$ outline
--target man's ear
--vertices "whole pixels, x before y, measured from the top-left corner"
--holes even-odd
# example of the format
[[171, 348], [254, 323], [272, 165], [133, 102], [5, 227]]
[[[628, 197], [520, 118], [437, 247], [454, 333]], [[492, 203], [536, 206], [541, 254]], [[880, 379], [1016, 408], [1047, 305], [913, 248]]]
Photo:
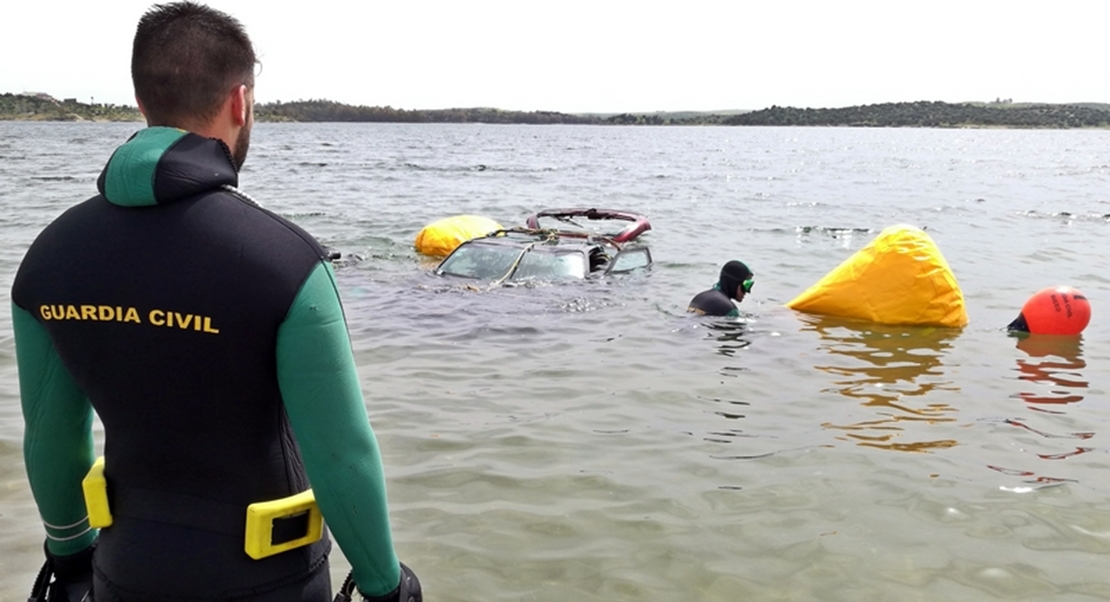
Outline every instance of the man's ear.
[[247, 123], [249, 109], [247, 96], [248, 90], [246, 85], [240, 85], [232, 91], [232, 114], [236, 122], [236, 126], [245, 127]]

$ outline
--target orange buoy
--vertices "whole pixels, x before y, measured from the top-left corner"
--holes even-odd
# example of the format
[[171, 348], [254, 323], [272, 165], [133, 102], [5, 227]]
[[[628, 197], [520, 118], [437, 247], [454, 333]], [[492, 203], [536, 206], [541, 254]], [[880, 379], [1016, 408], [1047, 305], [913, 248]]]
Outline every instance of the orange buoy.
[[1068, 286], [1056, 286], [1043, 289], [1034, 294], [1024, 305], [1019, 316], [1009, 325], [1008, 329], [1028, 332], [1032, 334], [1075, 335], [1082, 332], [1089, 323], [1091, 314], [1090, 305], [1087, 299], [1080, 291]]

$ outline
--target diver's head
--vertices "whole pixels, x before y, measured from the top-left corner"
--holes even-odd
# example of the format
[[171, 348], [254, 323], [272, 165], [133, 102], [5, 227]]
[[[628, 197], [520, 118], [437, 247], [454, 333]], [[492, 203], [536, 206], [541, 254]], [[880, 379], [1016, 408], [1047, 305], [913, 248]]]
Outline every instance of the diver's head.
[[723, 292], [730, 298], [739, 301], [750, 291], [754, 283], [753, 274], [749, 268], [742, 262], [737, 260], [733, 260], [726, 263], [721, 269], [719, 281], [719, 289]]

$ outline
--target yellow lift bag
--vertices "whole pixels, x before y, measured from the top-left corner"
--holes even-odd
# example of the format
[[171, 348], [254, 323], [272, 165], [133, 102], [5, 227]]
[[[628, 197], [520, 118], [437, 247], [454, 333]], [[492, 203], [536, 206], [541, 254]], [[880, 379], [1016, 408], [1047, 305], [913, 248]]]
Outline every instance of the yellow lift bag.
[[502, 229], [501, 225], [491, 219], [479, 216], [469, 215], [460, 215], [442, 219], [425, 226], [417, 235], [414, 242], [415, 249], [420, 253], [434, 257], [444, 257], [450, 254], [457, 246], [466, 241]]
[[859, 319], [887, 325], [924, 325], [948, 327], [961, 327], [969, 323], [963, 295], [952, 271], [934, 242], [924, 231], [909, 225], [896, 225], [884, 229], [876, 238], [786, 305], [790, 308], [808, 313]]

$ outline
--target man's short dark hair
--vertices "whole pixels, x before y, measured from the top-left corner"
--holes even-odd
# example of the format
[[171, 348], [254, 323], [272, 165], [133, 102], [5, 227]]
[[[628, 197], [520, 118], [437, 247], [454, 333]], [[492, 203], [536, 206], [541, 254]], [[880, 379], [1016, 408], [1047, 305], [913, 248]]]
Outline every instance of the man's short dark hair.
[[182, 121], [206, 123], [215, 116], [227, 95], [238, 85], [253, 86], [257, 60], [252, 44], [241, 23], [227, 14], [200, 4], [186, 1], [153, 6], [139, 21], [134, 39], [131, 70], [136, 96], [144, 108], [149, 125], [181, 125]]

